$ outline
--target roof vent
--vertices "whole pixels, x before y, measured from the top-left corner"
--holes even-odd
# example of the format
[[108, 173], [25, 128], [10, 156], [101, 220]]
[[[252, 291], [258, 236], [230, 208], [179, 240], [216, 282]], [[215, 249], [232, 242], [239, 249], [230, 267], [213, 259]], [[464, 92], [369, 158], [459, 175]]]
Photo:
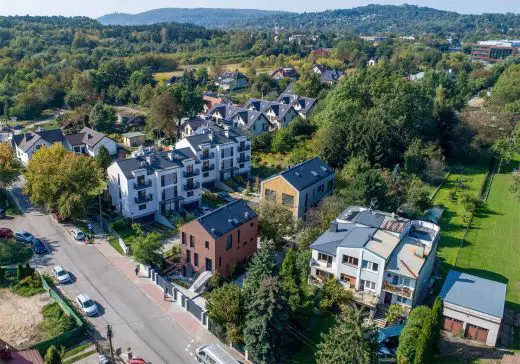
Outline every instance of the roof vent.
[[421, 258], [424, 258], [425, 254], [425, 247], [423, 246], [419, 246], [416, 248], [415, 255]]
[[208, 134], [208, 137], [210, 141], [213, 141], [214, 137], [213, 133], [211, 130]]
[[321, 169], [325, 172], [329, 171], [328, 170], [327, 167], [323, 166], [320, 166]]
[[319, 176], [318, 175], [318, 173], [316, 171], [312, 170], [311, 169], [311, 174], [315, 177]]
[[148, 155], [144, 158], [146, 158], [146, 162], [150, 165], [152, 165], [153, 160], [153, 156], [149, 155]]
[[334, 221], [330, 223], [329, 231], [332, 232], [338, 232], [338, 222]]
[[300, 173], [296, 171], [295, 174], [296, 176], [301, 177], [301, 174]]
[[244, 213], [244, 218], [247, 219], [249, 218], [249, 213], [250, 212], [246, 211]]

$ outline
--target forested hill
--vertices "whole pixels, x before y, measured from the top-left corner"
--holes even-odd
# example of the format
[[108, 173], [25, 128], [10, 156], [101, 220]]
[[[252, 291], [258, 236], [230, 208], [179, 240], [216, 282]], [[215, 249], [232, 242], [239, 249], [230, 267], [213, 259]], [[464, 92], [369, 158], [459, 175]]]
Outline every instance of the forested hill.
[[185, 8], [162, 8], [135, 14], [115, 13], [104, 15], [97, 20], [104, 25], [143, 25], [157, 23], [173, 22], [182, 23], [189, 23], [214, 28], [238, 28], [256, 23], [260, 19], [276, 15], [291, 14], [286, 12], [249, 9], [230, 9], [208, 8], [195, 8], [191, 9]]

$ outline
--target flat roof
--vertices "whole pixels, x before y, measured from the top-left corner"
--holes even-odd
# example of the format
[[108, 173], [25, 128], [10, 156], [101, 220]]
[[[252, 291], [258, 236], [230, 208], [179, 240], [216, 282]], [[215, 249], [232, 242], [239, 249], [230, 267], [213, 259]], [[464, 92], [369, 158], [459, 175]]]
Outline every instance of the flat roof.
[[441, 291], [440, 295], [446, 302], [500, 318], [503, 318], [507, 285], [506, 284], [465, 273], [454, 270], [450, 270]]

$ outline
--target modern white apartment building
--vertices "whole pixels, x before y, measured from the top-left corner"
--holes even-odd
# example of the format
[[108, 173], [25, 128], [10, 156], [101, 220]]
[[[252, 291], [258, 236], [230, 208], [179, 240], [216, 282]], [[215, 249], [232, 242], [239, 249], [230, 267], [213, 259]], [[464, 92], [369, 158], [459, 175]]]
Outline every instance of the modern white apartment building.
[[311, 245], [312, 255], [310, 263], [312, 281], [318, 283], [333, 277], [353, 293], [355, 301], [361, 305], [368, 307], [373, 315], [377, 309], [397, 302], [411, 309], [422, 299], [431, 279], [439, 237], [439, 227], [429, 222], [405, 219], [388, 213], [352, 205], [342, 212], [324, 233]]

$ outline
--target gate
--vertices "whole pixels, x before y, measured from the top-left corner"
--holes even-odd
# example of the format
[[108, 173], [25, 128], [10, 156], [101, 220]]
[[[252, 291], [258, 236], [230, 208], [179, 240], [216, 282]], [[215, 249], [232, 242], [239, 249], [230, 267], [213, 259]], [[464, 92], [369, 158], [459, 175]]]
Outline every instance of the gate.
[[202, 317], [202, 309], [192, 301], [191, 300], [187, 300], [187, 308], [190, 313], [191, 313], [200, 321]]

